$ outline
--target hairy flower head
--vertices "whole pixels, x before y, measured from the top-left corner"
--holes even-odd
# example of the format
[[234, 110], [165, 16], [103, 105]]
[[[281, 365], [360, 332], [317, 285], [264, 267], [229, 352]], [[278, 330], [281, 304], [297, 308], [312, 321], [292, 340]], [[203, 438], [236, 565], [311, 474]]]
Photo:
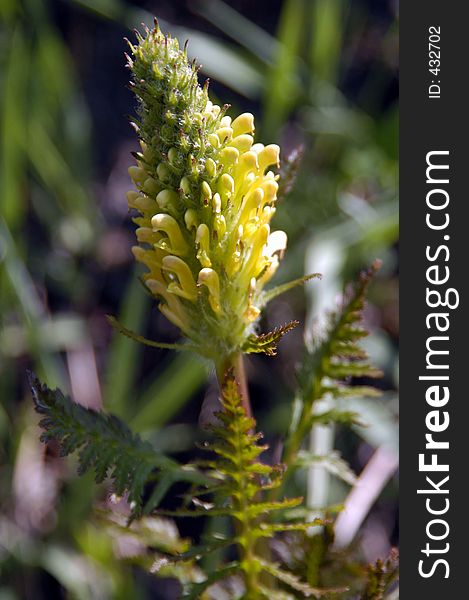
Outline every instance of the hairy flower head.
[[279, 146], [254, 143], [254, 116], [246, 112], [233, 119], [226, 114], [227, 106], [221, 108], [209, 100], [207, 82], [202, 88], [198, 83], [196, 66], [188, 60], [185, 48], [180, 49], [177, 39], [163, 35], [157, 25], [144, 36], [137, 34], [138, 44], [130, 44], [131, 54], [127, 61], [132, 72], [132, 87], [139, 101], [138, 116], [134, 123], [140, 139], [141, 152], [135, 153], [137, 164], [128, 169], [136, 189], [127, 193], [129, 207], [139, 213], [134, 219], [137, 226], [136, 234], [139, 245], [133, 248], [134, 257], [148, 267], [143, 282], [158, 301], [159, 310], [172, 322], [208, 357], [225, 356], [242, 348], [250, 334], [266, 300], [264, 286], [275, 273], [287, 243], [286, 233], [271, 230], [270, 222], [275, 212], [279, 176], [272, 170], [279, 166]]

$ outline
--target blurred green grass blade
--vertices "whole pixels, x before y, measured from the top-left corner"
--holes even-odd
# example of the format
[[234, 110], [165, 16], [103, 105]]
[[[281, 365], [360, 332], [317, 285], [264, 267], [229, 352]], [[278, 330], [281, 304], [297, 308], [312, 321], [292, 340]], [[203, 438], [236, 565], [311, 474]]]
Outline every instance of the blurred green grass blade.
[[311, 65], [315, 77], [332, 83], [336, 83], [338, 74], [343, 31], [342, 22], [342, 0], [314, 0], [311, 4], [311, 17], [312, 21], [311, 30]]
[[263, 29], [227, 4], [220, 0], [200, 0], [195, 2], [193, 10], [199, 14], [225, 34], [229, 36], [241, 46], [253, 53], [255, 56], [267, 64], [271, 63], [273, 56], [278, 50], [278, 41]]
[[15, 229], [21, 221], [25, 210], [25, 206], [22, 190], [24, 182], [24, 167], [25, 159], [23, 147], [27, 137], [26, 126], [26, 109], [25, 102], [28, 95], [27, 87], [29, 74], [29, 52], [28, 45], [21, 28], [17, 27], [11, 34], [9, 42], [9, 53], [3, 76], [3, 85], [1, 107], [1, 138], [0, 173], [0, 212], [10, 228]]
[[47, 318], [28, 271], [16, 249], [14, 240], [5, 221], [0, 216], [0, 256], [2, 260], [6, 279], [15, 295], [22, 314], [31, 354], [35, 362], [35, 367], [48, 383], [52, 387], [63, 384], [65, 380], [64, 371], [60, 366], [58, 359], [51, 354], [41, 341], [39, 330], [41, 321]]
[[89, 207], [91, 203], [85, 190], [72, 174], [71, 170], [64, 157], [40, 120], [34, 120], [30, 123], [28, 139], [26, 146], [32, 164], [41, 178], [45, 186], [53, 192], [63, 212], [68, 215], [78, 213], [90, 219]]
[[188, 51], [189, 56], [201, 63], [203, 73], [237, 92], [249, 98], [256, 98], [262, 93], [264, 77], [261, 69], [255, 68], [253, 64], [234, 49], [226, 44], [199, 32], [185, 28], [178, 28], [169, 25], [166, 29], [176, 37], [189, 40]]
[[37, 98], [38, 101], [42, 101], [48, 108], [52, 107], [55, 103], [59, 106], [69, 101], [72, 95], [74, 86], [73, 75], [73, 66], [69, 56], [68, 49], [59, 37], [48, 27], [47, 27], [38, 40], [36, 59], [36, 66], [37, 72], [40, 77], [39, 85], [41, 86], [42, 95]]
[[300, 89], [298, 74], [300, 51], [303, 45], [306, 20], [306, 11], [311, 4], [305, 0], [285, 0], [280, 18], [277, 35], [279, 45], [272, 66], [268, 75], [264, 96], [265, 116], [264, 125], [266, 134], [274, 136], [292, 108], [297, 102]]
[[[69, 49], [59, 35], [51, 27], [45, 27], [37, 41], [37, 55], [35, 61], [35, 70], [37, 74], [34, 81], [35, 91], [33, 110], [34, 118], [42, 122], [53, 139], [60, 140], [60, 150], [69, 165], [76, 180], [82, 182], [88, 180], [91, 154], [89, 147], [91, 130], [89, 116], [81, 94], [77, 87], [74, 65], [70, 55]], [[94, 208], [90, 202], [87, 209]]]
[[[109, 351], [109, 356], [107, 365], [103, 400], [106, 410], [122, 418], [129, 416], [130, 409], [133, 405], [132, 390], [140, 360], [143, 347], [125, 336], [114, 332]], [[149, 297], [144, 291], [138, 278], [138, 273], [133, 273], [123, 299], [119, 319], [133, 330], [140, 331], [144, 324], [149, 308]]]
[[159, 377], [152, 382], [140, 398], [140, 410], [131, 421], [131, 428], [137, 432], [146, 431], [164, 425], [187, 403], [190, 398], [203, 384], [207, 376], [206, 368], [199, 359], [190, 353], [181, 353], [176, 356], [171, 363]]
[[0, 3], [0, 17], [5, 20], [5, 21], [13, 16], [15, 12], [18, 8], [17, 0], [2, 0]]

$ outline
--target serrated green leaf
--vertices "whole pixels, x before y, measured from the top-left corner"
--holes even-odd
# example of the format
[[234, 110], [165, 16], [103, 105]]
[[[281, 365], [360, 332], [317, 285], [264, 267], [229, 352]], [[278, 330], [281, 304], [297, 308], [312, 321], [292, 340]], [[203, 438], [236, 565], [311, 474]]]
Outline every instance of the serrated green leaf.
[[136, 342], [141, 343], [148, 346], [157, 348], [181, 351], [198, 351], [195, 346], [188, 344], [179, 344], [159, 342], [148, 339], [128, 329], [120, 323], [116, 318], [111, 315], [105, 315], [109, 323], [115, 330]]
[[346, 425], [358, 425], [362, 427], [366, 426], [363, 422], [359, 420], [359, 415], [353, 411], [349, 411], [336, 409], [332, 409], [321, 413], [312, 415], [310, 421], [311, 425], [316, 424], [322, 424], [324, 425], [332, 423], [338, 423]]
[[[141, 512], [143, 502], [142, 498], [145, 486], [163, 473], [166, 478], [170, 477], [172, 482], [181, 481], [194, 481], [200, 483], [206, 479], [194, 469], [186, 469], [173, 460], [154, 449], [150, 444], [131, 432], [125, 424], [114, 416], [87, 408], [75, 403], [58, 389], [51, 390], [41, 383], [33, 374], [29, 374], [29, 380], [36, 411], [43, 416], [39, 424], [43, 431], [41, 439], [44, 443], [54, 439], [59, 443], [61, 456], [66, 456], [78, 450], [79, 474], [94, 469], [96, 482], [102, 482], [106, 476], [111, 477], [118, 495], [128, 493], [129, 502], [134, 503], [132, 519]], [[152, 509], [161, 498], [161, 489], [157, 487], [160, 491], [160, 496], [151, 495]]]
[[333, 593], [341, 593], [347, 591], [346, 587], [337, 588], [321, 589], [310, 586], [308, 583], [301, 581], [299, 577], [290, 572], [283, 569], [276, 563], [264, 560], [259, 560], [263, 570], [277, 579], [281, 582], [287, 585], [296, 591], [301, 593], [306, 597], [320, 598]]
[[299, 322], [295, 320], [282, 326], [276, 328], [272, 331], [268, 333], [257, 335], [254, 334], [249, 337], [243, 347], [243, 352], [248, 353], [263, 353], [269, 356], [275, 356], [277, 352], [277, 346], [281, 338], [287, 333], [297, 326]]
[[295, 465], [305, 467], [313, 465], [318, 465], [322, 466], [330, 473], [341, 479], [350, 485], [355, 485], [357, 479], [356, 475], [345, 460], [343, 459], [338, 451], [333, 451], [326, 455], [316, 455], [303, 450], [298, 453]]
[[212, 573], [202, 582], [187, 585], [183, 591], [182, 598], [186, 600], [198, 600], [201, 596], [202, 593], [215, 583], [235, 574], [240, 571], [239, 563], [233, 562]]
[[265, 291], [262, 297], [262, 306], [264, 306], [272, 300], [280, 295], [313, 279], [322, 279], [322, 274], [318, 273], [314, 273], [296, 279], [281, 285], [275, 287], [270, 290]]

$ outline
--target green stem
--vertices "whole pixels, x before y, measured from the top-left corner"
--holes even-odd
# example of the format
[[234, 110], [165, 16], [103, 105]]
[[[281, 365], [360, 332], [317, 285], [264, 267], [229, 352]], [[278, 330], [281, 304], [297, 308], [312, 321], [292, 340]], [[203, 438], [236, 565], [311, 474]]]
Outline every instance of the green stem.
[[304, 399], [300, 417], [296, 426], [290, 433], [286, 441], [282, 458], [282, 462], [285, 466], [285, 471], [282, 485], [277, 488], [272, 489], [269, 494], [269, 499], [274, 500], [278, 498], [285, 487], [294, 470], [294, 464], [303, 441], [311, 426], [311, 417], [314, 403], [320, 395], [320, 387], [321, 377], [317, 377], [310, 394], [308, 398]]
[[244, 364], [243, 355], [241, 352], [237, 352], [220, 361], [216, 366], [217, 379], [221, 390], [225, 380], [230, 371], [233, 373], [238, 386], [243, 407], [248, 417], [252, 418], [252, 412], [247, 381]]

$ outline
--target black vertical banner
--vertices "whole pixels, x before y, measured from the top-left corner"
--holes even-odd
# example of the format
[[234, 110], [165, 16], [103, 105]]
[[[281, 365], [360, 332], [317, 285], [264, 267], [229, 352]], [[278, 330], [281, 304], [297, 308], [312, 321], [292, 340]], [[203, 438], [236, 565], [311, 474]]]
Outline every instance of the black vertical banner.
[[466, 44], [469, 37], [469, 4], [462, 2], [426, 0], [426, 2], [401, 2], [400, 116], [401, 328], [401, 503], [400, 535], [401, 543], [401, 579], [400, 596], [402, 600], [432, 600], [469, 598], [467, 560], [469, 541], [469, 322], [468, 289], [469, 267], [469, 104], [466, 92], [467, 55]]

